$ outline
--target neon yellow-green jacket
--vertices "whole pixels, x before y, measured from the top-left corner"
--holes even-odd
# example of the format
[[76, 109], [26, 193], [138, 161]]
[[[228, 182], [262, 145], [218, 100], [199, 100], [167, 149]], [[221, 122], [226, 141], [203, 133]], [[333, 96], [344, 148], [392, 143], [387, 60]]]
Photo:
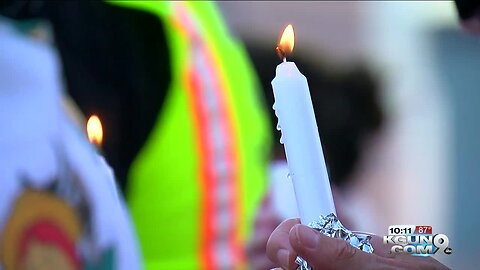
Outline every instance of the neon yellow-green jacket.
[[230, 35], [213, 3], [202, 1], [169, 2], [165, 1], [120, 1], [111, 3], [121, 6], [148, 11], [158, 16], [166, 30], [170, 56], [172, 60], [172, 82], [159, 118], [149, 138], [131, 167], [129, 175], [128, 201], [140, 241], [146, 269], [233, 269], [242, 268], [246, 265], [244, 250], [246, 242], [253, 225], [254, 213], [266, 188], [266, 170], [270, 144], [266, 109], [260, 98], [260, 93], [254, 72], [245, 52]]

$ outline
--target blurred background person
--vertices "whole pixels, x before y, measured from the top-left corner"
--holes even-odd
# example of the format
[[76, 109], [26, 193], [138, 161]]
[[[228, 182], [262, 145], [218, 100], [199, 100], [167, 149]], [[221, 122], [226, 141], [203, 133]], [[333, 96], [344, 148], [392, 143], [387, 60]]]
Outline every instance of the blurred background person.
[[0, 113], [4, 119], [0, 122], [0, 269], [10, 270], [21, 269], [142, 269], [141, 260], [134, 231], [126, 208], [122, 199], [118, 197], [110, 169], [87, 140], [82, 126], [78, 126], [66, 110], [60, 63], [58, 53], [49, 41], [48, 36], [31, 23], [21, 24], [0, 15]]
[[44, 19], [51, 24], [54, 40], [62, 60], [66, 85], [69, 93], [85, 115], [98, 114], [104, 123], [105, 134], [103, 151], [116, 173], [121, 188], [127, 195], [132, 216], [135, 223], [147, 269], [231, 269], [246, 265], [244, 248], [253, 220], [254, 213], [265, 190], [266, 169], [269, 152], [269, 125], [256, 78], [245, 52], [231, 36], [214, 4], [210, 2], [130, 1], [109, 2], [85, 1], [7, 1], [2, 13], [19, 20], [34, 18]]

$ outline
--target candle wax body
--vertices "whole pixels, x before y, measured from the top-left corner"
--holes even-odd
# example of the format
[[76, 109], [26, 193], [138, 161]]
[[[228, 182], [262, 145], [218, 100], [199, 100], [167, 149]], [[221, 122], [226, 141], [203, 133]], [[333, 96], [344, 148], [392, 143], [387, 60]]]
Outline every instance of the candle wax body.
[[290, 174], [290, 178], [293, 183], [297, 204], [302, 224], [307, 224], [318, 219], [320, 215], [336, 214], [330, 185], [312, 103], [306, 78], [298, 69], [294, 62], [284, 62], [277, 66], [276, 75], [272, 82], [273, 90], [275, 99], [274, 108], [282, 135], [281, 141], [284, 145]]

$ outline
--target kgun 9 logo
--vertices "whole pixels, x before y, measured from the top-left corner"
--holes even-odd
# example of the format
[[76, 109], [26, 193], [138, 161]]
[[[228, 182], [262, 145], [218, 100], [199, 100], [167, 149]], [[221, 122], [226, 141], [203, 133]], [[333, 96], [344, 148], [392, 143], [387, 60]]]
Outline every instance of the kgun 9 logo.
[[433, 235], [390, 235], [382, 237], [385, 244], [394, 244], [390, 249], [392, 253], [407, 253], [418, 256], [429, 256], [435, 254], [440, 250], [447, 254], [451, 254], [453, 249], [449, 247], [449, 238], [444, 234], [439, 234]]

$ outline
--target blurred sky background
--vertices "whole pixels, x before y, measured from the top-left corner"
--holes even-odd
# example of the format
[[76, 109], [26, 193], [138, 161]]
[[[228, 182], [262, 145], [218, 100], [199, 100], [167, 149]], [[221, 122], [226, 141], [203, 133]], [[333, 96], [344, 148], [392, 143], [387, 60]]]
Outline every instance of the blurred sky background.
[[354, 218], [357, 229], [385, 235], [390, 224], [432, 225], [434, 233], [445, 233], [450, 239], [453, 255], [436, 255], [437, 259], [457, 269], [473, 269], [477, 266], [476, 259], [480, 235], [477, 231], [480, 226], [480, 195], [480, 126], [478, 118], [480, 111], [480, 37], [469, 36], [460, 29], [456, 10], [453, 2], [445, 1], [366, 2], [282, 1], [275, 2], [249, 1], [220, 1], [219, 5], [233, 33], [247, 43], [258, 43], [270, 45], [273, 53], [280, 33], [288, 23], [292, 23], [296, 33], [295, 55], [306, 55], [310, 58], [328, 63], [329, 68], [341, 70], [354, 63], [361, 62], [367, 63], [380, 81], [382, 88], [381, 97], [387, 118], [384, 130], [370, 146], [355, 176], [360, 180], [348, 191], [348, 211]]

